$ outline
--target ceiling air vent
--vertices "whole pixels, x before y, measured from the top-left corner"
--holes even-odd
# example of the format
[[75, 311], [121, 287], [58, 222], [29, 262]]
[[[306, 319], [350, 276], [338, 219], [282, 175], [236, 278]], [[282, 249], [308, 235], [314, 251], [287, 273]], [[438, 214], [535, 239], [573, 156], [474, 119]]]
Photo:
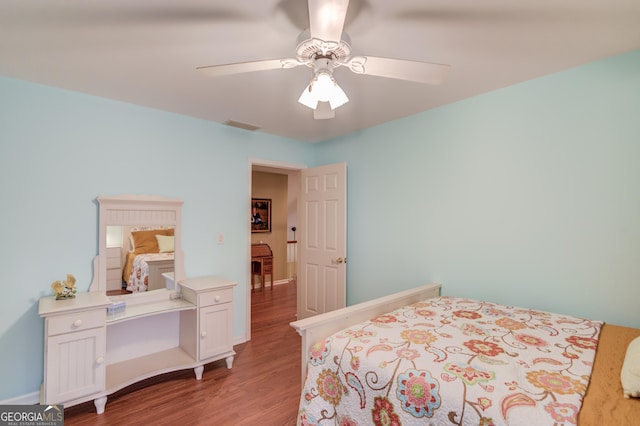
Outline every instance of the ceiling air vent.
[[258, 126], [250, 124], [232, 120], [228, 120], [223, 123], [223, 124], [234, 127], [239, 128], [246, 130], [253, 131], [260, 129], [260, 126]]

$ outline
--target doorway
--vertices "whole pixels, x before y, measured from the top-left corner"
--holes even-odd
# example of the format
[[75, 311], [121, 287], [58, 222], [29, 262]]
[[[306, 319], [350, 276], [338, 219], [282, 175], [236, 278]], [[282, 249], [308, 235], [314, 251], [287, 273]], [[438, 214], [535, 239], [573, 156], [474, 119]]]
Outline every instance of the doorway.
[[[250, 233], [249, 252], [253, 243], [260, 243], [269, 244], [273, 252], [274, 266], [274, 272], [273, 281], [267, 280], [267, 285], [296, 285], [290, 282], [292, 272], [290, 263], [291, 251], [288, 242], [295, 240], [296, 236], [292, 228], [296, 227], [299, 189], [300, 170], [307, 167], [303, 165], [273, 162], [267, 160], [249, 159], [249, 204], [252, 198], [270, 199], [272, 212], [270, 228], [271, 232], [263, 232]], [[247, 307], [246, 334], [247, 340], [251, 340], [252, 309], [251, 311], [252, 290], [253, 286], [251, 270], [250, 253], [247, 257]], [[259, 291], [257, 286], [255, 291], [270, 292], [271, 288], [263, 285]]]

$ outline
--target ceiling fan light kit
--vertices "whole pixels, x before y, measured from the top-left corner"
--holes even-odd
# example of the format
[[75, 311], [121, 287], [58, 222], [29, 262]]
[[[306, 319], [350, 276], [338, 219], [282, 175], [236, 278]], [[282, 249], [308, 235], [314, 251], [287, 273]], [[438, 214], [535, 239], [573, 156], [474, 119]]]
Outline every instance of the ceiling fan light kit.
[[315, 61], [314, 70], [314, 75], [310, 83], [303, 91], [298, 101], [302, 104], [314, 110], [317, 108], [318, 102], [329, 102], [331, 109], [334, 110], [349, 101], [348, 97], [343, 90], [337, 83], [334, 78], [332, 72], [332, 60], [329, 58], [320, 58]]
[[350, 37], [343, 31], [349, 0], [308, 0], [310, 23], [309, 29], [301, 33], [297, 38], [296, 58], [276, 59], [200, 67], [196, 70], [212, 76], [217, 76], [274, 69], [287, 69], [303, 65], [313, 69], [313, 77], [298, 99], [300, 103], [314, 110], [314, 118], [319, 119], [334, 118], [334, 110], [349, 101], [348, 97], [333, 77], [333, 69], [339, 66], [345, 66], [355, 73], [411, 81], [426, 84], [441, 84], [447, 76], [451, 66], [424, 62], [365, 56], [351, 56], [352, 51]]

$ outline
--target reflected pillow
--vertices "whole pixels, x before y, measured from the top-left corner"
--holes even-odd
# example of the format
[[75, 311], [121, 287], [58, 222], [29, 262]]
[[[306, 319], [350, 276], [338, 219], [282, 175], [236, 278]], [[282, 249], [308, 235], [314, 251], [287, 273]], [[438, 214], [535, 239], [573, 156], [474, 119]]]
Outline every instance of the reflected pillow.
[[174, 236], [173, 236], [156, 235], [155, 237], [157, 241], [160, 253], [167, 253], [174, 252]]
[[134, 241], [134, 251], [136, 254], [155, 253], [159, 253], [159, 248], [157, 240], [155, 237], [158, 234], [162, 235], [166, 235], [166, 230], [162, 229], [158, 229], [154, 230], [150, 230], [138, 231], [131, 232], [132, 237]]

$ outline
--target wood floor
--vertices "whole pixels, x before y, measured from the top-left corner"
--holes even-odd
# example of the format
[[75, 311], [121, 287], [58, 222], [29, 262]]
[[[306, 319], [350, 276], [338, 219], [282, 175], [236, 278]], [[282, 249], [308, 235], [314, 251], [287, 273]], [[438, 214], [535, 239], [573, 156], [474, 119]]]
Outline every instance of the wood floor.
[[295, 424], [300, 392], [300, 337], [288, 324], [295, 320], [296, 306], [296, 287], [294, 282], [252, 292], [252, 341], [234, 347], [236, 354], [232, 370], [227, 370], [224, 359], [207, 365], [201, 381], [196, 381], [192, 370], [170, 373], [129, 387], [109, 397], [104, 414], [97, 415], [92, 402], [65, 409], [65, 426], [84, 425], [180, 425], [184, 426], [201, 425], [288, 425]]

